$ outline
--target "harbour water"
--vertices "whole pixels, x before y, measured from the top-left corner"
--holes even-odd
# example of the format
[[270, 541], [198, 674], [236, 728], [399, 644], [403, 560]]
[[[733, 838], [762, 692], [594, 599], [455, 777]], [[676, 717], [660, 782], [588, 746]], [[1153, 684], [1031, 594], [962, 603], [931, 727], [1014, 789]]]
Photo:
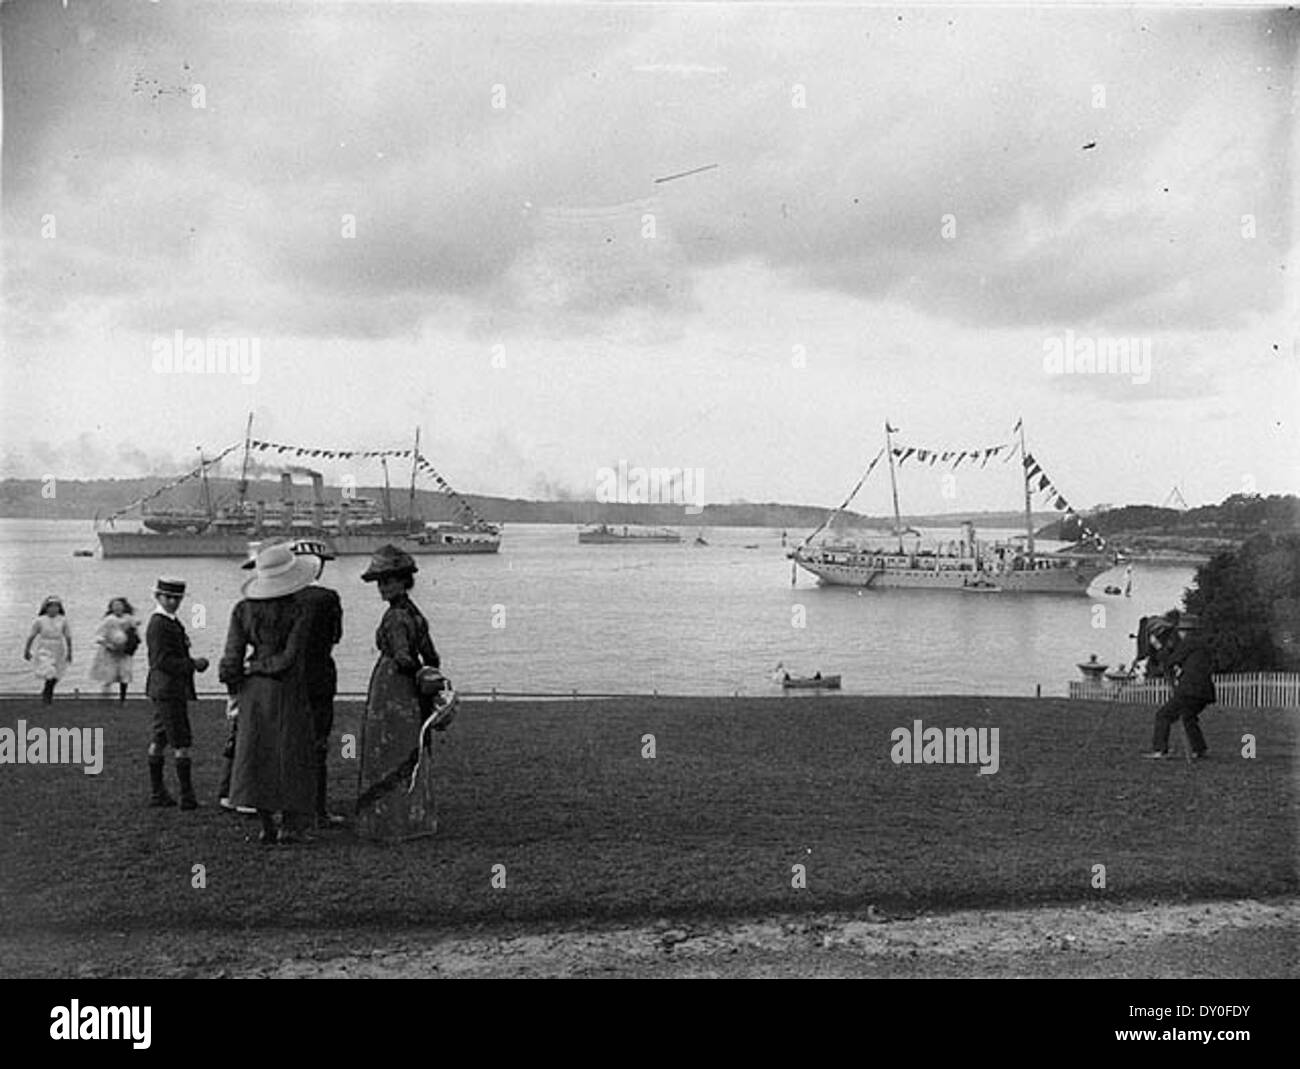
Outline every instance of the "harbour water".
[[[1061, 695], [1089, 653], [1112, 665], [1131, 660], [1137, 618], [1176, 606], [1194, 574], [1191, 567], [1135, 564], [1132, 597], [1105, 596], [1104, 585], [1123, 582], [1118, 569], [1099, 577], [1090, 597], [978, 595], [936, 591], [865, 591], [820, 586], [802, 570], [794, 587], [778, 529], [711, 528], [708, 544], [580, 546], [573, 526], [507, 525], [499, 555], [422, 558], [413, 597], [427, 616], [447, 674], [461, 691], [779, 695], [770, 675], [779, 661], [793, 673], [840, 673], [847, 693], [1034, 695]], [[37, 693], [40, 688], [21, 652], [42, 597], [54, 592], [63, 598], [74, 633], [74, 661], [58, 692], [97, 690], [89, 676], [94, 631], [111, 596], [129, 597], [140, 617], [153, 610], [152, 584], [160, 573], [175, 573], [189, 583], [183, 615], [197, 654], [214, 660], [199, 689], [217, 691], [216, 670], [231, 609], [248, 574], [226, 560], [104, 560], [72, 553], [97, 546], [90, 522], [0, 520], [0, 630], [6, 655], [0, 659], [0, 692]], [[373, 635], [384, 607], [374, 586], [360, 581], [367, 559], [348, 558], [328, 564], [324, 581], [343, 596], [345, 637], [336, 654], [343, 692], [364, 692], [374, 657]], [[136, 656], [135, 692], [144, 686], [144, 649]], [[807, 532], [790, 532], [791, 544]]]

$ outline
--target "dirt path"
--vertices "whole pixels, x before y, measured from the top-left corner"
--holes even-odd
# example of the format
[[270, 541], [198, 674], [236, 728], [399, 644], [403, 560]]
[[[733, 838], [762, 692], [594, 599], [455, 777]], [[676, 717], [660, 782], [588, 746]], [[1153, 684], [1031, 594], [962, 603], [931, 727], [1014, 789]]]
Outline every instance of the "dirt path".
[[286, 978], [375, 977], [1095, 977], [1292, 977], [1300, 975], [1300, 898], [1160, 905], [1045, 907], [1011, 910], [980, 910], [892, 919], [880, 914], [771, 917], [760, 920], [537, 929], [457, 934], [424, 930], [244, 930], [99, 932], [89, 936], [34, 932], [0, 939], [0, 975], [37, 977]]
[[1053, 908], [1009, 911], [976, 911], [895, 920], [881, 916], [792, 918], [730, 924], [677, 926], [669, 923], [595, 931], [561, 930], [526, 935], [425, 938], [412, 933], [361, 951], [344, 952], [321, 960], [290, 958], [248, 969], [229, 969], [228, 975], [289, 977], [768, 976], [1297, 976], [1297, 933], [1300, 929], [1300, 900], [1265, 903], [1250, 901], [1178, 905], [1135, 909]]

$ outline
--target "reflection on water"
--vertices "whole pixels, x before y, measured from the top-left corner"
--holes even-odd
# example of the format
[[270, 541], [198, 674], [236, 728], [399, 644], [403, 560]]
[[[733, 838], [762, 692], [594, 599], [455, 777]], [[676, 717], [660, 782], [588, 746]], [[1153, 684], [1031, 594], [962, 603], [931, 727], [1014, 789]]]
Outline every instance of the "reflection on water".
[[[710, 527], [708, 545], [578, 546], [573, 526], [509, 525], [499, 556], [422, 558], [413, 596], [428, 617], [447, 673], [464, 690], [779, 694], [770, 673], [779, 660], [794, 673], [841, 673], [846, 693], [1028, 695], [1041, 683], [1044, 694], [1060, 694], [1090, 652], [1109, 664], [1130, 660], [1137, 617], [1174, 607], [1192, 578], [1193, 568], [1135, 565], [1132, 598], [1101, 596], [1103, 586], [1119, 581], [1118, 569], [1094, 583], [1095, 598], [918, 591], [867, 591], [818, 585], [801, 570], [794, 588], [778, 530]], [[75, 662], [60, 689], [95, 689], [88, 676], [93, 632], [111, 596], [126, 595], [141, 615], [152, 609], [152, 583], [160, 573], [176, 573], [190, 584], [184, 611], [197, 654], [219, 658], [231, 609], [247, 576], [234, 560], [108, 560], [73, 557], [73, 551], [96, 545], [89, 522], [0, 520], [0, 629], [8, 655], [0, 660], [0, 690], [36, 693], [40, 689], [20, 653], [40, 601], [48, 592], [62, 595], [73, 628]], [[373, 633], [384, 608], [373, 585], [360, 582], [366, 559], [348, 558], [328, 565], [325, 580], [343, 596], [345, 636], [337, 655], [343, 690], [364, 691], [373, 659]], [[140, 652], [133, 691], [143, 690], [144, 671]], [[200, 684], [216, 689], [214, 668]]]

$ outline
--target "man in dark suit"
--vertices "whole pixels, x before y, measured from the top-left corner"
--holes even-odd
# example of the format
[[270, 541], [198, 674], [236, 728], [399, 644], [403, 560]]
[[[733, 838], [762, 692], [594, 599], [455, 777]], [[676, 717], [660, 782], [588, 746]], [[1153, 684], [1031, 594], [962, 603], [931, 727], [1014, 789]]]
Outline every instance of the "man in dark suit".
[[[307, 638], [305, 650], [305, 668], [307, 696], [312, 715], [316, 739], [317, 786], [316, 801], [316, 823], [318, 828], [326, 829], [342, 825], [343, 817], [329, 814], [327, 806], [327, 760], [334, 715], [333, 700], [337, 690], [337, 669], [332, 657], [332, 649], [342, 638], [342, 607], [338, 592], [315, 583], [298, 592], [294, 599], [307, 610]], [[319, 582], [326, 561], [335, 559], [328, 546], [317, 540], [302, 539], [293, 543], [291, 548], [294, 555], [314, 557], [318, 563], [316, 577]]]
[[181, 792], [180, 808], [191, 811], [199, 806], [192, 787], [190, 748], [192, 742], [187, 703], [196, 698], [193, 673], [206, 671], [209, 663], [205, 657], [191, 658], [189, 653], [190, 641], [177, 614], [186, 589], [184, 580], [160, 577], [154, 591], [157, 604], [145, 630], [149, 665], [145, 693], [152, 699], [154, 711], [152, 740], [147, 752], [152, 790], [150, 805], [156, 807], [176, 806], [176, 801], [165, 789], [163, 775], [166, 746], [174, 749], [177, 776]]
[[1181, 616], [1176, 610], [1167, 615], [1165, 626], [1153, 628], [1159, 662], [1164, 674], [1173, 685], [1173, 696], [1156, 712], [1152, 751], [1144, 756], [1154, 759], [1168, 758], [1169, 735], [1173, 723], [1179, 719], [1183, 721], [1192, 760], [1207, 757], [1208, 747], [1199, 723], [1199, 714], [1217, 698], [1212, 677], [1212, 656], [1204, 642], [1194, 634], [1199, 625], [1193, 618]]

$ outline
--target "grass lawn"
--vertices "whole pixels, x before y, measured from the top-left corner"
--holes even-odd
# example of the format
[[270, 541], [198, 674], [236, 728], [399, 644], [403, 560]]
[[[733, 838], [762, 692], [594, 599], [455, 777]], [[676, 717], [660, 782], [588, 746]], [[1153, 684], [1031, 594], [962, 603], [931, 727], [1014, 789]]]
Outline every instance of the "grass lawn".
[[[1194, 764], [1140, 760], [1150, 736], [1151, 709], [1059, 700], [826, 696], [806, 699], [630, 699], [604, 702], [467, 704], [436, 752], [442, 776], [439, 836], [393, 848], [358, 841], [349, 831], [321, 833], [305, 846], [266, 848], [245, 840], [257, 825], [214, 806], [225, 728], [218, 702], [193, 705], [196, 786], [204, 808], [192, 813], [146, 808], [149, 705], [82, 700], [0, 702], [0, 726], [103, 726], [105, 754], [101, 775], [55, 765], [0, 765], [2, 936], [12, 939], [171, 930], [514, 929], [560, 922], [624, 922], [663, 917], [714, 919], [865, 909], [868, 903], [900, 913], [1033, 904], [1255, 898], [1293, 894], [1297, 888], [1297, 712], [1210, 709], [1202, 718], [1213, 760]], [[919, 719], [926, 727], [998, 727], [1000, 768], [995, 775], [977, 775], [977, 765], [894, 765], [889, 732]], [[336, 735], [356, 731], [358, 706], [339, 704], [331, 769], [331, 798], [344, 811], [354, 798], [355, 765], [341, 758]], [[1254, 735], [1258, 757], [1243, 760], [1241, 738]], [[794, 865], [806, 866], [806, 888], [791, 887]], [[642, 757], [644, 734], [654, 734], [656, 757]], [[505, 888], [492, 887], [493, 866], [504, 866]], [[1105, 865], [1105, 889], [1092, 887], [1096, 865]], [[193, 886], [199, 864], [207, 886]]]

